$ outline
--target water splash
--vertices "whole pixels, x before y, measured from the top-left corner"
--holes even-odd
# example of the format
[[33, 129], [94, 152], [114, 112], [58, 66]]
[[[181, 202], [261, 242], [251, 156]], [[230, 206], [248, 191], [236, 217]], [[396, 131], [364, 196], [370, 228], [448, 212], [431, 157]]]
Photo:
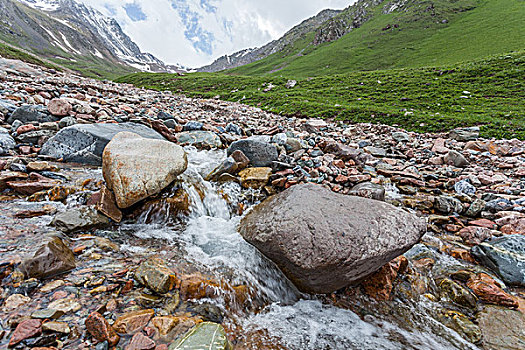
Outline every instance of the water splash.
[[[415, 330], [409, 332], [391, 323], [367, 316], [367, 321], [363, 321], [353, 312], [328, 305], [323, 305], [320, 301], [312, 300], [301, 300], [292, 305], [284, 306], [276, 304], [272, 305], [263, 313], [249, 317], [243, 325], [248, 332], [265, 331], [278, 342], [290, 349], [354, 349], [365, 350], [388, 349], [412, 349], [417, 350], [453, 349], [458, 348], [435, 336]], [[476, 349], [469, 346], [456, 335], [455, 340], [465, 348]]]
[[[226, 156], [224, 151], [198, 151], [191, 147], [187, 147], [189, 166], [187, 171], [182, 175], [183, 187], [190, 197], [191, 212], [182, 231], [160, 225], [140, 225], [134, 234], [141, 238], [164, 239], [173, 244], [182, 245], [186, 252], [185, 259], [192, 263], [198, 270], [213, 274], [220, 280], [224, 280], [232, 286], [245, 284], [266, 307], [262, 310], [235, 310], [227, 310], [223, 298], [208, 300], [227, 312], [246, 335], [263, 332], [274, 343], [278, 343], [289, 349], [473, 349], [477, 348], [460, 338], [454, 331], [450, 330], [416, 308], [410, 311], [418, 325], [409, 331], [388, 321], [371, 318], [364, 321], [351, 311], [331, 306], [323, 305], [320, 301], [301, 295], [274, 264], [262, 256], [259, 251], [245, 241], [238, 232], [237, 228], [241, 219], [234, 210], [243, 199], [247, 198], [256, 203], [257, 194], [243, 189], [236, 183], [216, 184], [203, 180]], [[392, 187], [386, 190], [392, 198], [398, 195], [398, 188]]]

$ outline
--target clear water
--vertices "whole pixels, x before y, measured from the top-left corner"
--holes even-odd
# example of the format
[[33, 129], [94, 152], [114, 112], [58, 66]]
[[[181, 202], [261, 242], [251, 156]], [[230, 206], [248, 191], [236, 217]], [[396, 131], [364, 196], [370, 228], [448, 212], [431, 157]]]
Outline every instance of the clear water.
[[[236, 229], [242, 218], [232, 213], [232, 209], [241, 198], [257, 198], [256, 193], [244, 190], [234, 183], [219, 185], [207, 182], [203, 178], [227, 156], [223, 151], [198, 151], [193, 148], [187, 148], [189, 164], [188, 170], [183, 174], [184, 187], [191, 199], [191, 215], [182, 233], [163, 225], [135, 225], [135, 235], [141, 238], [160, 239], [185, 247], [186, 259], [198, 268], [210, 272], [234, 285], [240, 284], [247, 285], [259, 300], [263, 300], [266, 307], [258, 312], [245, 311], [228, 314], [247, 333], [265, 332], [268, 343], [278, 343], [288, 349], [473, 349], [477, 347], [465, 342], [453, 331], [442, 326], [419, 310], [407, 310], [416, 316], [414, 322], [419, 322], [417, 329], [406, 330], [394, 323], [370, 317], [364, 321], [351, 311], [323, 304], [318, 299], [300, 294], [279, 270], [252, 246], [244, 241]], [[226, 309], [221, 300], [213, 300], [221, 309]], [[125, 246], [130, 251], [138, 248]], [[433, 335], [438, 328], [440, 336]]]

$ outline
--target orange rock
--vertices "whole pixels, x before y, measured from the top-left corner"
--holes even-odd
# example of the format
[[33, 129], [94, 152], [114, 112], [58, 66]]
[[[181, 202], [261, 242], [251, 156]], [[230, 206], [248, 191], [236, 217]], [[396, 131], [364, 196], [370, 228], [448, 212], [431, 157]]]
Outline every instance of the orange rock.
[[116, 332], [120, 334], [133, 334], [143, 329], [153, 317], [155, 313], [153, 309], [146, 309], [148, 310], [143, 310], [128, 312], [117, 318], [113, 326]]
[[86, 329], [92, 336], [94, 338], [99, 342], [108, 341], [110, 346], [114, 346], [119, 343], [120, 338], [115, 331], [108, 322], [102, 315], [97, 312], [92, 312], [88, 317], [85, 322]]
[[390, 300], [391, 294], [393, 287], [392, 283], [397, 276], [397, 272], [391, 264], [387, 264], [378, 271], [365, 279], [365, 280], [362, 284], [366, 294], [375, 299], [379, 301], [385, 301]]
[[476, 261], [471, 255], [469, 251], [461, 248], [453, 248], [449, 250], [448, 251], [449, 255], [457, 259], [459, 259], [473, 263], [476, 263]]
[[400, 273], [404, 273], [408, 266], [408, 261], [404, 256], [400, 256], [384, 266], [378, 271], [365, 279], [362, 285], [367, 295], [379, 301], [385, 301], [390, 300], [393, 287], [393, 283], [399, 272]]
[[221, 287], [219, 283], [215, 281], [205, 279], [199, 275], [195, 274], [184, 277], [181, 282], [180, 291], [182, 299], [195, 299], [212, 298], [217, 296]]
[[42, 333], [42, 321], [37, 319], [30, 319], [22, 322], [17, 326], [11, 338], [9, 343], [9, 347], [13, 347], [22, 341], [26, 339], [34, 337]]
[[481, 273], [474, 276], [467, 282], [467, 286], [483, 301], [486, 303], [498, 305], [508, 307], [519, 308], [519, 303], [517, 299], [503, 290], [492, 277], [484, 273]]

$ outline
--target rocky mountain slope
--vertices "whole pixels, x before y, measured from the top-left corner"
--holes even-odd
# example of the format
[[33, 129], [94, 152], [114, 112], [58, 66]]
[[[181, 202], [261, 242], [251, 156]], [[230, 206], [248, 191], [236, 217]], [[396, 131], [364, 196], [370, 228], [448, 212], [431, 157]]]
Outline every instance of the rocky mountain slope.
[[340, 13], [342, 11], [326, 9], [315, 16], [304, 21], [287, 32], [284, 36], [261, 47], [242, 50], [230, 55], [223, 56], [214, 61], [212, 64], [198, 69], [201, 72], [216, 72], [248, 64], [267, 57], [277, 52], [281, 52], [296, 42], [305, 38], [305, 35], [314, 30], [324, 23]]
[[230, 73], [242, 75], [282, 75], [292, 77], [302, 77], [338, 74], [350, 71], [430, 66], [450, 64], [484, 58], [490, 55], [504, 54], [525, 47], [525, 27], [522, 22], [525, 15], [525, 2], [517, 0], [360, 0], [353, 5], [323, 22], [309, 32], [302, 35], [302, 39], [290, 42], [281, 50], [247, 65], [232, 69]]
[[115, 20], [104, 16], [94, 9], [72, 0], [5, 0], [0, 3], [0, 39], [6, 42], [35, 53], [40, 56], [50, 59], [64, 66], [94, 75], [101, 74], [105, 66], [109, 66], [104, 70], [116, 73], [125, 73], [135, 70], [157, 72], [178, 72], [182, 67], [167, 65], [152, 55], [141, 51], [139, 47], [124, 33], [119, 25]]

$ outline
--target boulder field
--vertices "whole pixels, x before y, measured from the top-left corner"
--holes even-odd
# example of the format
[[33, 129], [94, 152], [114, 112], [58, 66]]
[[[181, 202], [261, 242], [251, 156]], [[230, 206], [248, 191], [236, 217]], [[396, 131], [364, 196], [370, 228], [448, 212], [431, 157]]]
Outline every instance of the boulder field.
[[490, 125], [460, 128], [447, 133], [416, 133], [385, 125], [312, 119], [278, 115], [241, 104], [212, 99], [201, 99], [80, 77], [11, 60], [0, 68], [0, 348], [75, 349], [167, 349], [204, 348], [275, 349], [338, 348], [405, 348], [511, 349], [525, 342], [523, 333], [525, 268], [525, 141], [484, 139], [479, 132]]

